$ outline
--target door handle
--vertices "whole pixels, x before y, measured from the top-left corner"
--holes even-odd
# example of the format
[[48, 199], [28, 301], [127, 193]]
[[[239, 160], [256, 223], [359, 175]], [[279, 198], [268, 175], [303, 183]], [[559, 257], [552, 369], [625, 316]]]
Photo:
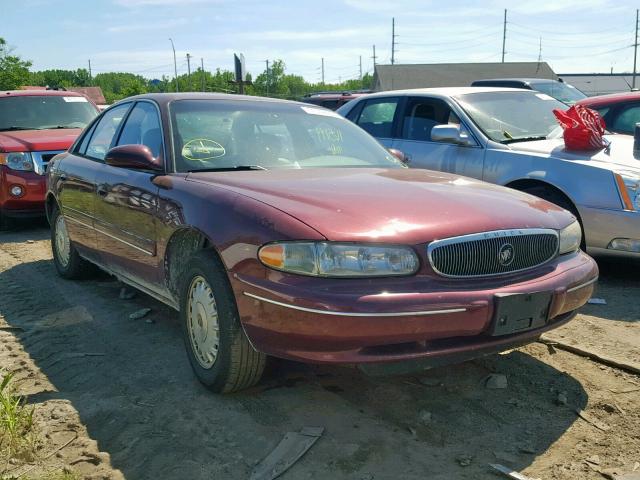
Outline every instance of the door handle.
[[102, 185], [101, 185], [97, 187], [97, 194], [102, 197], [106, 196], [108, 192], [108, 190]]

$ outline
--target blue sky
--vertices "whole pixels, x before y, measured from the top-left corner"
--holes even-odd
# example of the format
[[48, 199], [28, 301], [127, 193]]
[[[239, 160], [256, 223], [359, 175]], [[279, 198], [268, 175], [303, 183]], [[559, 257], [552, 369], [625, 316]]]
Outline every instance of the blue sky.
[[391, 18], [395, 16], [397, 39], [396, 63], [421, 63], [501, 61], [503, 8], [508, 8], [506, 61], [534, 61], [538, 59], [540, 36], [542, 40], [542, 57], [557, 73], [632, 71], [636, 3], [626, 0], [523, 0], [516, 2], [488, 0], [481, 2], [418, 0], [373, 1], [361, 0], [286, 1], [166, 0], [0, 0], [2, 27], [0, 34], [24, 58], [32, 60], [35, 69], [86, 67], [90, 58], [94, 73], [109, 71], [131, 71], [149, 78], [173, 75], [173, 59], [169, 37], [175, 41], [179, 73], [187, 72], [186, 54], [190, 52], [197, 67], [204, 58], [205, 69], [232, 69], [232, 53], [244, 52], [248, 70], [255, 75], [264, 70], [266, 59], [284, 59], [288, 72], [303, 75], [308, 81], [319, 81], [321, 58], [325, 58], [325, 81], [332, 82], [358, 77], [360, 55], [364, 72], [372, 71], [372, 47], [375, 43], [379, 63], [389, 63], [391, 52]]

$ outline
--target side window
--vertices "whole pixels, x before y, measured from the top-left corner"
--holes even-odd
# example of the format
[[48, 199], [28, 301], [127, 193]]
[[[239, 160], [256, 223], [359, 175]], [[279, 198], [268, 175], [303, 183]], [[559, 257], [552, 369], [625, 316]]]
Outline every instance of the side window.
[[358, 125], [373, 136], [379, 138], [391, 138], [393, 130], [393, 122], [398, 104], [400, 98], [380, 98], [366, 101], [361, 113], [357, 122]]
[[83, 137], [81, 142], [76, 150], [76, 152], [80, 154], [80, 155], [84, 155], [86, 152], [87, 146], [95, 130], [97, 123], [96, 123], [91, 126], [91, 127], [87, 133]]
[[157, 108], [152, 104], [148, 102], [138, 102], [131, 111], [121, 132], [117, 145], [129, 145], [136, 144], [148, 146], [154, 157], [161, 160], [162, 146], [162, 138], [159, 118]]
[[114, 136], [124, 116], [130, 107], [129, 103], [107, 110], [95, 128], [90, 140], [87, 146], [85, 154], [89, 157], [99, 160], [103, 160], [114, 139]]
[[614, 118], [611, 126], [612, 130], [632, 134], [634, 133], [634, 128], [636, 123], [640, 122], [640, 105], [633, 105], [626, 108], [622, 111]]
[[365, 103], [366, 102], [362, 101], [357, 103], [356, 103], [354, 107], [350, 110], [346, 116], [347, 119], [355, 123], [356, 119], [359, 117], [360, 113], [362, 110]]
[[456, 115], [451, 110], [445, 102], [436, 99], [418, 98], [414, 98], [408, 102], [404, 113], [402, 133], [402, 138], [409, 140], [424, 141], [431, 141], [431, 131], [434, 126], [442, 124], [453, 123], [459, 124], [460, 122]]

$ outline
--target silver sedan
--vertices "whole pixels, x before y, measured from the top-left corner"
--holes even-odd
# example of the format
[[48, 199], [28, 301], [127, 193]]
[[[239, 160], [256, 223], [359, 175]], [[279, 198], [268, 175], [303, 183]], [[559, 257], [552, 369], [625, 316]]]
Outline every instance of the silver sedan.
[[514, 188], [555, 203], [572, 212], [581, 223], [584, 233], [583, 246], [593, 255], [621, 255], [640, 258], [640, 159], [634, 157], [632, 136], [608, 135], [609, 148], [586, 152], [566, 151], [561, 130], [552, 112], [553, 109], [568, 109], [566, 105], [543, 93], [525, 90], [501, 88], [461, 87], [380, 92], [355, 99], [337, 111], [376, 137], [384, 146], [401, 151], [409, 166], [455, 173]]

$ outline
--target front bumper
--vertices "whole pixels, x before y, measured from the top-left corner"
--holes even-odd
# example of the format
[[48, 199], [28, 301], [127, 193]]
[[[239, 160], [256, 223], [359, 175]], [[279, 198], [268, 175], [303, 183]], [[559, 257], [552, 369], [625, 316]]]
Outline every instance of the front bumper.
[[[46, 177], [32, 172], [23, 172], [11, 170], [4, 166], [0, 166], [0, 213], [9, 217], [29, 217], [40, 216], [45, 215]], [[23, 189], [23, 194], [17, 197], [12, 195], [10, 191], [13, 186], [19, 186]]]
[[640, 259], [640, 253], [632, 252], [621, 250], [615, 250], [608, 248], [612, 240], [619, 238], [640, 240], [640, 212], [634, 212], [586, 207], [579, 207], [581, 217], [585, 234], [587, 250], [590, 254], [600, 256], [621, 256]]
[[[597, 266], [589, 256], [581, 252], [554, 261], [538, 276], [524, 280], [494, 279], [490, 286], [478, 280], [456, 280], [436, 278], [396, 278], [393, 291], [382, 290], [377, 280], [335, 281], [330, 287], [325, 279], [302, 279], [298, 285], [282, 281], [285, 274], [269, 275], [264, 279], [234, 276], [232, 281], [242, 324], [250, 340], [256, 349], [273, 356], [314, 363], [369, 363], [392, 362], [423, 359], [439, 364], [454, 362], [534, 341], [542, 333], [571, 319], [577, 309], [591, 297], [598, 274]], [[494, 296], [498, 293], [531, 293], [540, 291], [553, 292], [548, 323], [540, 328], [503, 336], [488, 336], [494, 312]]]

